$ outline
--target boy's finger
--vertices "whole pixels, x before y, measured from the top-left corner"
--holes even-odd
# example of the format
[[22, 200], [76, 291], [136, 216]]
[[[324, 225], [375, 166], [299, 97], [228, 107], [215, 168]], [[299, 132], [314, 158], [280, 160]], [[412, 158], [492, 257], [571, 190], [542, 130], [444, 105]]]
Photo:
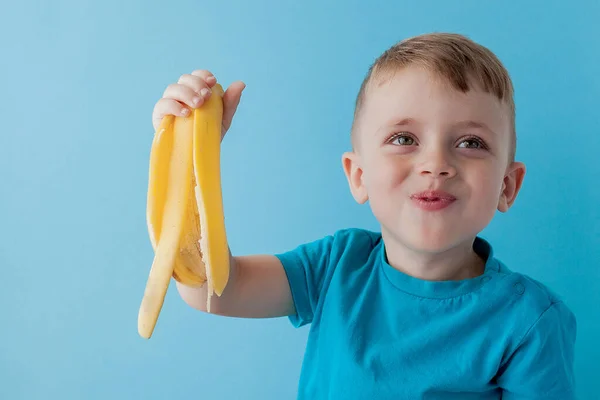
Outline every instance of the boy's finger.
[[197, 76], [201, 78], [207, 83], [209, 87], [212, 87], [217, 82], [216, 78], [210, 71], [206, 70], [199, 70], [192, 71], [191, 75]]
[[163, 95], [163, 98], [168, 98], [172, 99], [177, 100], [188, 105], [189, 107], [194, 108], [200, 107], [208, 97], [209, 97], [210, 93], [202, 94], [196, 93], [193, 89], [186, 85], [180, 84], [173, 84], [168, 86]]
[[185, 116], [189, 115], [190, 110], [183, 104], [176, 100], [168, 98], [161, 98], [156, 104], [154, 110], [152, 123], [155, 130], [157, 129], [165, 115]]
[[223, 129], [228, 130], [231, 125], [232, 120], [235, 113], [239, 104], [242, 92], [246, 85], [242, 81], [238, 81], [231, 84], [230, 86], [225, 92], [223, 96], [224, 109], [223, 114]]
[[[191, 74], [184, 74], [178, 79], [178, 84], [186, 86], [190, 88], [197, 93], [201, 94], [202, 89], [205, 89], [209, 91], [211, 86], [202, 78]], [[208, 96], [203, 96], [206, 97]]]

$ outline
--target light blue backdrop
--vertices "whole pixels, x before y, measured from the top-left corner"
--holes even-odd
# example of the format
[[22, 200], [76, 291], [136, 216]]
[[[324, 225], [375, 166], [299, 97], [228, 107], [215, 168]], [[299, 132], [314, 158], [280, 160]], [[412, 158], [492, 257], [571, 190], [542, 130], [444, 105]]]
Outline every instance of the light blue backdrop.
[[228, 238], [236, 254], [282, 251], [348, 226], [378, 229], [368, 207], [356, 205], [348, 190], [339, 157], [349, 147], [348, 136], [355, 95], [369, 65], [379, 53], [401, 38], [431, 31], [453, 31], [466, 34], [492, 49], [508, 67], [516, 85], [518, 156], [529, 168], [520, 197], [508, 214], [501, 214], [482, 234], [494, 243], [496, 254], [515, 270], [530, 274], [562, 294], [579, 319], [576, 370], [581, 399], [597, 399], [600, 320], [599, 116], [600, 2], [487, 2], [225, 1], [102, 1], [82, 1], [22, 1], [3, 6], [0, 34], [2, 41], [0, 123], [0, 399], [173, 399], [177, 398], [294, 399], [308, 328], [294, 330], [285, 319], [263, 320], [227, 319], [199, 313], [184, 305], [172, 284], [153, 338], [147, 341], [137, 335], [137, 313], [153, 256], [145, 220], [149, 152], [152, 138], [151, 111], [167, 85], [197, 68], [211, 69], [225, 86], [238, 79], [247, 83], [234, 123], [223, 144], [222, 171]]

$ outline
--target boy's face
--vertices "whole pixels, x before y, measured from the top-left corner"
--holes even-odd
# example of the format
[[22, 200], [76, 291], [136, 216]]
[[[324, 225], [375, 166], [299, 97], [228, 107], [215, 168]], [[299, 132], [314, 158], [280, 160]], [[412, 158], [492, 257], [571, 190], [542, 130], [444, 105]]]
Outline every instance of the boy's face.
[[[384, 235], [415, 249], [427, 252], [440, 252], [470, 240], [488, 225], [496, 210], [505, 212], [512, 204], [521, 185], [525, 170], [523, 163], [509, 163], [510, 121], [507, 108], [493, 96], [474, 87], [467, 93], [461, 93], [425, 70], [417, 67], [406, 67], [380, 85], [372, 84], [366, 98], [357, 126], [358, 144], [355, 152], [344, 153], [343, 164], [353, 196], [361, 204], [368, 200], [376, 218], [381, 224]], [[443, 191], [451, 196], [448, 200], [433, 193], [420, 198], [418, 193], [429, 190]]]

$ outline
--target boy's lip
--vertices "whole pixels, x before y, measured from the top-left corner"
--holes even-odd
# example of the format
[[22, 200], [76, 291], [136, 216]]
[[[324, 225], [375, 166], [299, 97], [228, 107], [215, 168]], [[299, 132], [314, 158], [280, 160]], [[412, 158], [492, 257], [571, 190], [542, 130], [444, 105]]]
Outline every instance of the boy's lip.
[[426, 190], [410, 195], [411, 199], [420, 200], [440, 200], [450, 202], [456, 200], [456, 197], [449, 193], [444, 191], [438, 190]]
[[452, 204], [457, 198], [449, 193], [443, 191], [437, 190], [427, 190], [421, 192], [415, 193], [410, 196], [411, 199], [417, 207], [423, 210], [428, 211], [438, 211], [444, 209]]

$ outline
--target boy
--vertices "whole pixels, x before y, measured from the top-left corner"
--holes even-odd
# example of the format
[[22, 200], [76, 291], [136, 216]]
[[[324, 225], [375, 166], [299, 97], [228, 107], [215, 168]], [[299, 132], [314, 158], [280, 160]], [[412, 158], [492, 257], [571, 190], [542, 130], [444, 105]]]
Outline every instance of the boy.
[[[361, 204], [368, 202], [381, 227], [380, 233], [359, 229], [342, 229], [331, 235], [280, 254], [231, 256], [232, 276], [222, 297], [212, 299], [215, 314], [254, 318], [288, 316], [294, 326], [311, 325], [299, 387], [298, 399], [575, 399], [573, 367], [576, 320], [570, 309], [550, 289], [530, 277], [511, 271], [494, 255], [490, 244], [478, 236], [498, 210], [505, 213], [514, 202], [523, 180], [526, 166], [515, 160], [516, 137], [512, 82], [500, 61], [486, 48], [459, 34], [427, 34], [403, 40], [383, 53], [371, 67], [359, 91], [351, 134], [352, 150], [343, 154], [342, 163], [354, 199]], [[180, 112], [201, 105], [217, 80], [209, 71], [195, 71], [169, 86], [152, 114], [155, 128], [165, 114], [186, 115]], [[229, 128], [245, 84], [235, 81], [224, 94], [223, 133]], [[205, 311], [206, 290], [177, 284], [180, 295], [190, 306]]]

